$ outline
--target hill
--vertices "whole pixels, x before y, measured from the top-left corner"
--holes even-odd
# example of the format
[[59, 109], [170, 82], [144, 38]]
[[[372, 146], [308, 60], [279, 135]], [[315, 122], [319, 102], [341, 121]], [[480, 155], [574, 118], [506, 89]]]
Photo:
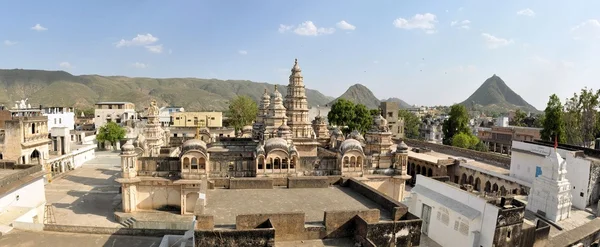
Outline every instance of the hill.
[[343, 98], [351, 101], [355, 103], [359, 103], [364, 105], [370, 109], [376, 109], [379, 107], [380, 103], [379, 99], [365, 86], [361, 84], [356, 84], [349, 87], [346, 92], [328, 104], [331, 105], [338, 99]]
[[400, 109], [406, 109], [412, 107], [411, 105], [402, 100], [398, 98], [393, 97], [386, 100], [380, 100], [383, 102], [394, 102], [398, 104], [399, 104]]
[[[150, 78], [135, 78], [119, 76], [111, 76], [89, 75], [74, 76], [64, 71], [52, 71], [14, 69], [10, 70], [0, 70], [0, 103], [10, 107], [14, 105], [15, 101], [27, 98], [32, 106], [42, 105], [47, 106], [71, 106], [79, 108], [91, 108], [98, 101], [129, 101], [136, 104], [136, 108], [141, 109], [147, 106], [153, 98], [160, 105], [184, 106], [186, 110], [191, 111], [211, 110], [222, 111], [226, 110], [228, 101], [238, 95], [247, 95], [258, 101], [266, 88], [270, 92], [275, 88], [273, 84], [255, 82], [244, 80], [229, 80], [186, 78], [170, 78], [166, 79]], [[331, 101], [332, 97], [326, 96], [315, 90], [306, 89], [309, 106], [324, 105]], [[287, 86], [279, 85], [278, 90], [285, 96], [287, 92]]]
[[467, 99], [461, 103], [470, 110], [475, 108], [475, 110], [490, 113], [492, 112], [497, 113], [505, 113], [512, 110], [520, 109], [526, 112], [539, 113], [537, 109], [528, 103], [520, 96], [507, 86], [505, 82], [501, 78], [494, 74], [493, 76], [489, 78]]

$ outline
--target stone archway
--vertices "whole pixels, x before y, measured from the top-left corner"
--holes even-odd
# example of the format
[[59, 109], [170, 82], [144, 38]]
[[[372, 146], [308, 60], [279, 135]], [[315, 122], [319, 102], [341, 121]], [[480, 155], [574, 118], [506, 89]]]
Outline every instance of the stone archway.
[[30, 163], [32, 164], [36, 163], [34, 164], [39, 164], [41, 160], [40, 158], [41, 158], [40, 152], [36, 149], [31, 153], [30, 158]]
[[490, 191], [491, 193], [491, 183], [488, 181], [486, 181], [484, 189], [484, 191], [489, 193]]
[[467, 178], [466, 174], [462, 174], [460, 182], [460, 185], [462, 185], [466, 183], [467, 182]]
[[474, 189], [480, 192], [481, 192], [481, 181], [479, 177], [478, 176], [475, 180]]
[[505, 196], [507, 191], [506, 190], [504, 186], [501, 186], [499, 190], [500, 191], [500, 195], [503, 196]]
[[428, 177], [432, 177], [433, 175], [432, 169], [430, 167], [427, 171], [427, 175]]
[[495, 182], [492, 187], [492, 192], [498, 192], [499, 187], [498, 186]]

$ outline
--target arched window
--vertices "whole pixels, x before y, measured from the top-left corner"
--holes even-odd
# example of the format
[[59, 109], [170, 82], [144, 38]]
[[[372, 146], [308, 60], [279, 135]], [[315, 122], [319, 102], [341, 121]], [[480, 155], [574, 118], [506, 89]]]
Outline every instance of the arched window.
[[360, 167], [364, 166], [363, 165], [363, 159], [360, 155], [358, 158], [357, 156], [357, 165]]
[[32, 123], [31, 126], [31, 134], [35, 134], [36, 132], [36, 128], [35, 123]]
[[199, 159], [199, 169], [203, 170], [206, 169], [206, 164], [205, 164], [206, 162], [204, 158], [202, 157], [200, 158]]
[[352, 156], [350, 159], [350, 163], [352, 167], [356, 167], [356, 157]]
[[198, 168], [198, 162], [197, 158], [193, 157], [191, 159], [191, 166], [192, 170], [197, 170]]
[[344, 158], [344, 167], [349, 167], [349, 163], [351, 162], [349, 162], [349, 158], [350, 157], [346, 156]]
[[281, 159], [277, 157], [277, 158], [274, 159], [274, 168], [272, 169], [281, 169]]
[[480, 178], [476, 178], [475, 181], [474, 187], [476, 189], [474, 190], [481, 191], [481, 182]]
[[498, 186], [495, 182], [492, 187], [492, 192], [497, 192], [498, 190]]
[[500, 194], [501, 196], [505, 196], [507, 191], [506, 190], [504, 186], [501, 186], [500, 189]]
[[491, 184], [488, 180], [485, 184], [485, 186], [484, 191], [487, 192], [491, 192]]
[[465, 184], [467, 182], [467, 178], [466, 174], [462, 174], [460, 182], [461, 185]]
[[259, 157], [257, 167], [258, 165], [257, 169], [263, 169], [264, 165], [264, 157]]
[[427, 176], [430, 177], [434, 176], [433, 175], [432, 170], [430, 167], [427, 172]]
[[188, 157], [185, 157], [183, 160], [183, 169], [184, 169], [189, 172], [190, 165], [190, 161]]
[[473, 177], [471, 174], [468, 179], [468, 184], [473, 185]]

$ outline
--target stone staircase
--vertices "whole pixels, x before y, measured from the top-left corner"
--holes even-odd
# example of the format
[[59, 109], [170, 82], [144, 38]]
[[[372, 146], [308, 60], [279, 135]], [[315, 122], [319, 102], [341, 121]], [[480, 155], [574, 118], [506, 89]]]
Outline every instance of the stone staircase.
[[134, 225], [136, 221], [135, 218], [128, 218], [124, 221], [120, 222], [121, 225], [126, 228], [133, 228], [133, 224]]

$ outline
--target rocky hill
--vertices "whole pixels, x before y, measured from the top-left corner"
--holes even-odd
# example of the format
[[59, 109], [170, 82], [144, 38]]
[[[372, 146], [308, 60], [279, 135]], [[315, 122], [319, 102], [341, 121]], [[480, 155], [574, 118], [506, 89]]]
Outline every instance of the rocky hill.
[[377, 109], [380, 104], [380, 100], [376, 97], [374, 95], [367, 87], [361, 84], [356, 84], [349, 87], [346, 92], [328, 104], [331, 105], [338, 99], [343, 98], [351, 101], [355, 103], [359, 103], [364, 105], [370, 109]]
[[[135, 78], [119, 76], [111, 76], [89, 75], [74, 76], [64, 71], [51, 71], [15, 69], [11, 70], [0, 70], [0, 103], [10, 107], [14, 105], [15, 101], [27, 98], [32, 106], [42, 105], [47, 106], [73, 106], [79, 108], [91, 108], [98, 101], [129, 101], [135, 103], [137, 108], [145, 108], [153, 98], [161, 105], [183, 106], [189, 111], [212, 110], [221, 111], [226, 110], [228, 101], [238, 95], [247, 95], [258, 101], [266, 88], [270, 92], [275, 88], [273, 84], [263, 83], [241, 80], [229, 80], [186, 78], [170, 78], [166, 79], [150, 78]], [[306, 89], [309, 106], [324, 105], [331, 101], [332, 97], [326, 96], [315, 90]], [[279, 85], [278, 90], [285, 96], [287, 92], [287, 86]]]
[[493, 76], [489, 78], [467, 99], [461, 103], [470, 110], [475, 109], [475, 110], [484, 112], [505, 113], [512, 110], [520, 109], [526, 112], [539, 113], [537, 109], [528, 103], [520, 96], [511, 89], [501, 78], [494, 74]]
[[402, 100], [398, 98], [393, 97], [386, 100], [382, 100], [382, 102], [394, 102], [398, 104], [399, 104], [400, 109], [404, 109], [412, 107], [411, 106], [411, 105]]

